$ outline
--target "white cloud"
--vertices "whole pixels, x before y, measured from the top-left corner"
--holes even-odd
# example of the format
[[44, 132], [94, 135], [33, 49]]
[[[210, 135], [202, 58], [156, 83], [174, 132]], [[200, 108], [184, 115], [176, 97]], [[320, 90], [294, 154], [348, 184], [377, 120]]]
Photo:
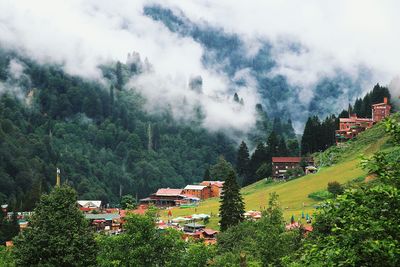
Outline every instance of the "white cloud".
[[[221, 27], [228, 32], [240, 34], [245, 43], [247, 56], [256, 54], [263, 39], [273, 42], [273, 57], [278, 62], [270, 75], [283, 74], [299, 92], [301, 104], [307, 104], [314, 94], [313, 87], [320, 78], [334, 76], [337, 67], [355, 76], [360, 65], [372, 69], [374, 75], [365, 84], [365, 90], [369, 90], [372, 83], [388, 84], [392, 77], [400, 72], [400, 50], [397, 46], [400, 42], [400, 17], [397, 13], [400, 8], [399, 1], [342, 0], [331, 2], [314, 0], [301, 2], [285, 0], [234, 1], [228, 0], [213, 1], [207, 0], [182, 1], [178, 0], [131, 1], [125, 0], [108, 1], [104, 0], [72, 0], [66, 1], [44, 0], [30, 1], [16, 0], [12, 1], [0, 0], [0, 45], [15, 48], [39, 61], [63, 64], [68, 73], [96, 79], [101, 77], [97, 65], [112, 60], [124, 61], [128, 52], [138, 51], [142, 58], [148, 58], [155, 71], [141, 76], [131, 82], [149, 99], [149, 110], [156, 110], [161, 103], [175, 103], [184, 100], [190, 108], [180, 105], [174, 112], [177, 118], [187, 118], [187, 114], [192, 114], [192, 106], [201, 105], [206, 116], [204, 125], [214, 130], [232, 127], [238, 130], [247, 129], [254, 121], [254, 106], [258, 101], [254, 79], [246, 68], [236, 73], [235, 79], [245, 79], [248, 87], [236, 88], [247, 104], [242, 109], [232, 102], [231, 81], [224, 75], [205, 68], [201, 62], [203, 47], [190, 38], [183, 38], [167, 30], [165, 26], [143, 15], [143, 5], [155, 3], [181, 11], [194, 22]], [[188, 89], [188, 82], [191, 76], [201, 75], [203, 79], [203, 94], [198, 94]], [[288, 53], [286, 40], [299, 42], [305, 50], [300, 53]]]

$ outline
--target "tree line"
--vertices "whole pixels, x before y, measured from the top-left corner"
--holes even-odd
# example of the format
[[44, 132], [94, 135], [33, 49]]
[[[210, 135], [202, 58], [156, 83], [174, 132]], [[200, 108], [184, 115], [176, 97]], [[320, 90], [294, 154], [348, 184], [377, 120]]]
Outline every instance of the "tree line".
[[379, 83], [374, 86], [373, 90], [368, 93], [362, 98], [357, 98], [353, 106], [350, 103], [347, 110], [342, 110], [338, 116], [333, 114], [328, 116], [322, 121], [315, 115], [308, 118], [303, 133], [301, 143], [301, 154], [306, 155], [326, 150], [329, 147], [335, 144], [335, 130], [339, 129], [339, 118], [348, 118], [350, 114], [357, 114], [358, 117], [365, 118], [371, 118], [372, 115], [371, 110], [372, 104], [382, 103], [385, 97], [387, 97], [390, 104], [390, 93], [387, 87], [380, 86]]

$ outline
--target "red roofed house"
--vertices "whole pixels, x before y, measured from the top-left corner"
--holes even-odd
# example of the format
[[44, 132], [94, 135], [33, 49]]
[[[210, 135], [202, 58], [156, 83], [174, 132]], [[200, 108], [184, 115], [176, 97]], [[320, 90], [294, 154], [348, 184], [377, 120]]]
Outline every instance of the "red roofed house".
[[223, 187], [224, 182], [222, 181], [204, 181], [199, 184], [201, 185], [208, 186], [210, 189], [210, 197], [220, 197]]
[[152, 204], [160, 207], [171, 206], [175, 206], [182, 202], [186, 197], [184, 195], [183, 189], [179, 189], [161, 188], [155, 193], [151, 195], [147, 198], [141, 199], [140, 202], [142, 204]]
[[[300, 167], [300, 162], [302, 161], [302, 157], [272, 157], [272, 176], [275, 178], [285, 178], [285, 175], [288, 170], [293, 169]], [[303, 158], [307, 161], [308, 165], [312, 165], [314, 161], [310, 158]]]

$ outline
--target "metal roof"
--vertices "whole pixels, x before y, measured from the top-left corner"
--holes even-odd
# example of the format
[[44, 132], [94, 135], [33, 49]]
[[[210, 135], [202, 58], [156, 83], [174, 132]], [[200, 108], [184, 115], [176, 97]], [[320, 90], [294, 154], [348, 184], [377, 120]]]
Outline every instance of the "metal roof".
[[202, 185], [188, 185], [183, 189], [190, 190], [201, 190], [207, 187], [208, 186]]

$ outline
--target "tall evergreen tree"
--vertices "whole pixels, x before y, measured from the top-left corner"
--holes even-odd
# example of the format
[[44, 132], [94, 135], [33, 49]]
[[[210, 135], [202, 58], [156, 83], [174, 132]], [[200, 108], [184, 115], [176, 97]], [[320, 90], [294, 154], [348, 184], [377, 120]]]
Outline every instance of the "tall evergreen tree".
[[278, 156], [288, 156], [289, 153], [288, 148], [286, 144], [285, 138], [283, 137], [282, 137], [278, 139]]
[[271, 161], [273, 156], [279, 156], [279, 139], [275, 131], [272, 131], [269, 136], [267, 142], [268, 161]]
[[15, 240], [14, 252], [17, 266], [94, 266], [96, 263], [96, 245], [93, 234], [88, 225], [83, 215], [78, 209], [76, 205], [77, 197], [76, 193], [70, 186], [63, 185], [63, 186], [54, 188], [52, 192], [48, 195], [43, 195], [31, 218], [30, 227], [18, 236]]
[[231, 164], [227, 161], [225, 159], [223, 156], [219, 156], [216, 164], [212, 166], [210, 170], [211, 176], [212, 177], [217, 180], [226, 180], [229, 174], [230, 170], [234, 169], [233, 168]]
[[240, 102], [239, 97], [237, 93], [235, 93], [234, 96], [234, 101], [238, 103]]
[[225, 180], [223, 187], [223, 192], [221, 197], [220, 206], [219, 210], [221, 219], [220, 220], [220, 225], [221, 231], [225, 231], [230, 227], [236, 225], [244, 219], [243, 215], [244, 213], [244, 203], [241, 195], [239, 186], [236, 181], [236, 175], [233, 169], [230, 169], [227, 177]]
[[259, 143], [256, 148], [256, 149], [252, 155], [249, 164], [249, 174], [244, 181], [243, 184], [245, 186], [257, 181], [256, 174], [256, 172], [260, 167], [263, 163], [268, 162], [269, 155], [265, 146], [263, 143]]
[[243, 140], [242, 143], [241, 143], [237, 154], [236, 169], [237, 173], [241, 178], [245, 180], [249, 173], [249, 153], [248, 148], [245, 142]]
[[116, 65], [116, 79], [117, 79], [116, 83], [116, 87], [118, 90], [122, 90], [123, 84], [123, 79], [122, 68], [122, 64], [118, 61]]
[[203, 177], [203, 181], [208, 181], [212, 180], [211, 177], [209, 168], [207, 167], [205, 170]]

